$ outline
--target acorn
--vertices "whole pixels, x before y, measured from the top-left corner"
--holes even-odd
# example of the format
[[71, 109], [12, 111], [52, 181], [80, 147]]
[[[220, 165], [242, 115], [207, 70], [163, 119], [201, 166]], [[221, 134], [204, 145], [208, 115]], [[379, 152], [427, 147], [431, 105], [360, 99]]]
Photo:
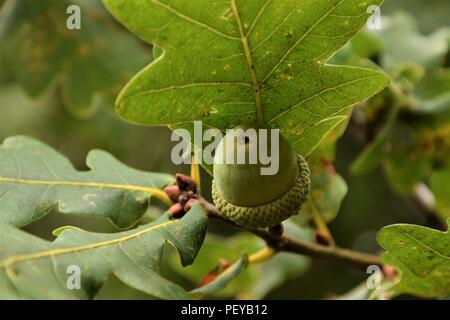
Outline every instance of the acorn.
[[[250, 138], [246, 131], [248, 127], [237, 127], [227, 133], [217, 146], [214, 158], [212, 192], [214, 204], [226, 218], [241, 226], [249, 228], [257, 228], [274, 227], [293, 215], [298, 214], [301, 206], [307, 198], [310, 188], [310, 173], [308, 165], [303, 156], [297, 155], [288, 142], [280, 135], [275, 141], [278, 146], [278, 170], [273, 174], [262, 174], [262, 168], [266, 168], [271, 165], [263, 162], [258, 154], [257, 161], [250, 161], [252, 154], [267, 142], [267, 155], [274, 159], [272, 152], [277, 151], [276, 146], [272, 147], [270, 128], [265, 131], [260, 128], [256, 127], [256, 138]], [[238, 148], [245, 151], [245, 162], [237, 162]], [[265, 133], [267, 138], [258, 142]]]

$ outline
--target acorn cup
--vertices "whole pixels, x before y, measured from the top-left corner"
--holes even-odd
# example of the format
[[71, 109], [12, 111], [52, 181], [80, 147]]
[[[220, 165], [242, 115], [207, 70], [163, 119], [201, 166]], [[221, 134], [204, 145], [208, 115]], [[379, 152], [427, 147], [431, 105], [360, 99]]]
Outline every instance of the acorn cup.
[[[237, 127], [229, 132], [220, 142], [216, 150], [213, 169], [214, 179], [212, 185], [212, 193], [214, 204], [226, 218], [241, 226], [248, 228], [257, 228], [274, 227], [293, 215], [298, 214], [301, 206], [307, 198], [310, 188], [310, 173], [308, 165], [303, 156], [297, 155], [288, 142], [280, 134], [274, 142], [279, 146], [272, 145], [270, 129], [265, 132], [260, 131], [259, 135], [256, 127], [256, 138], [249, 138], [245, 131], [249, 128]], [[278, 170], [272, 174], [263, 175], [261, 169], [266, 168], [271, 164], [262, 163], [261, 158], [257, 153], [256, 161], [250, 161], [255, 150], [260, 151], [261, 143], [263, 147], [266, 140], [265, 145], [272, 160], [276, 160], [276, 151], [278, 151]], [[237, 163], [238, 148], [245, 151], [245, 163]], [[262, 133], [266, 134], [266, 138], [260, 141]]]

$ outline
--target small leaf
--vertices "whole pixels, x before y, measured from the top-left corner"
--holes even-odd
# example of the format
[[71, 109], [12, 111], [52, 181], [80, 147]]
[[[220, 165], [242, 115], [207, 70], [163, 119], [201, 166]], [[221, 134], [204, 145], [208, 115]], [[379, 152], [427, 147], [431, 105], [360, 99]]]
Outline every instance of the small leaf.
[[234, 279], [240, 275], [243, 270], [247, 267], [248, 263], [248, 257], [245, 253], [240, 259], [231, 266], [224, 271], [215, 279], [211, 282], [203, 286], [196, 289], [192, 290], [189, 294], [191, 298], [198, 298], [215, 293], [226, 288], [229, 283]]
[[[385, 227], [378, 232], [377, 240], [382, 247], [387, 251], [382, 257], [384, 262], [393, 266], [401, 272], [402, 280], [391, 289], [397, 294], [406, 293], [422, 297], [433, 298], [442, 298], [450, 295], [450, 235], [448, 231], [444, 232], [438, 231], [421, 226], [402, 224], [398, 224]], [[450, 226], [450, 218], [448, 222]]]
[[294, 218], [296, 221], [303, 222], [305, 218], [310, 219], [314, 216], [313, 210], [319, 213], [325, 222], [331, 222], [337, 216], [342, 202], [347, 193], [348, 189], [346, 182], [340, 175], [335, 172], [332, 163], [320, 162], [310, 164], [311, 174], [311, 189], [308, 201], [301, 209], [306, 213], [310, 213], [306, 216], [301, 214]]
[[[54, 242], [47, 242], [8, 225], [0, 224], [0, 298], [5, 299], [17, 298], [28, 299], [89, 299], [94, 297], [108, 275], [113, 274], [125, 284], [158, 298], [167, 299], [188, 299], [186, 291], [178, 285], [167, 280], [158, 273], [164, 245], [167, 241], [176, 248], [180, 256], [182, 265], [187, 265], [193, 262], [203, 242], [207, 227], [207, 220], [204, 209], [199, 205], [194, 205], [182, 219], [171, 221], [167, 213], [154, 222], [129, 231], [112, 234], [103, 234], [71, 229], [64, 230]], [[79, 267], [80, 289], [71, 291], [67, 286], [70, 274], [68, 267]]]
[[113, 223], [120, 227], [128, 227], [134, 223], [144, 214], [148, 207], [150, 198], [154, 196], [170, 202], [165, 194], [161, 189], [173, 183], [174, 179], [171, 175], [156, 173], [149, 173], [129, 168], [120, 162], [107, 152], [96, 150], [91, 151], [87, 157], [86, 164], [92, 170], [83, 172], [75, 170], [68, 160], [50, 147], [32, 138], [17, 136], [6, 139], [0, 149], [0, 222], [11, 224], [15, 226], [24, 226], [44, 216], [55, 207], [62, 213], [101, 217], [109, 218]]
[[315, 2], [287, 0], [281, 5], [274, 1], [261, 0], [201, 1], [176, 1], [104, 0], [105, 5], [116, 18], [146, 41], [164, 49], [164, 55], [135, 76], [124, 89], [117, 100], [117, 110], [121, 117], [130, 122], [147, 125], [166, 125], [189, 128], [189, 123], [195, 120], [201, 120], [205, 126], [220, 129], [232, 128], [240, 124], [262, 123], [279, 130], [300, 154], [307, 155], [313, 151], [324, 137], [340, 123], [354, 104], [375, 94], [388, 84], [388, 78], [380, 72], [362, 68], [327, 65], [326, 61], [364, 26], [369, 16], [366, 11], [370, 5], [379, 5], [383, 0], [325, 0], [319, 5]]

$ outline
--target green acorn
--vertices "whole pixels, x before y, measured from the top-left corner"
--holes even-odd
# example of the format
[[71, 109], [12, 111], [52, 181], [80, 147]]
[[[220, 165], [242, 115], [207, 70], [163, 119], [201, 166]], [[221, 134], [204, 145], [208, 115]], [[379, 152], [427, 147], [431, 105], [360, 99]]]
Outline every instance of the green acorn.
[[[270, 164], [262, 163], [257, 151], [256, 161], [250, 162], [250, 154], [254, 154], [254, 150], [259, 150], [261, 137], [256, 129], [256, 138], [249, 138], [245, 131], [249, 128], [237, 127], [229, 132], [219, 143], [214, 159], [212, 193], [214, 203], [225, 217], [239, 225], [249, 228], [255, 228], [274, 227], [289, 217], [298, 213], [302, 204], [307, 198], [310, 188], [310, 172], [307, 162], [301, 155], [297, 155], [286, 140], [280, 134], [277, 142], [279, 147], [278, 169], [275, 174], [263, 175], [261, 169], [269, 167]], [[267, 141], [268, 155], [272, 157], [271, 153], [277, 149], [272, 147], [270, 130], [266, 130], [266, 139], [261, 141]], [[245, 162], [241, 164], [236, 162], [239, 147], [245, 150]]]

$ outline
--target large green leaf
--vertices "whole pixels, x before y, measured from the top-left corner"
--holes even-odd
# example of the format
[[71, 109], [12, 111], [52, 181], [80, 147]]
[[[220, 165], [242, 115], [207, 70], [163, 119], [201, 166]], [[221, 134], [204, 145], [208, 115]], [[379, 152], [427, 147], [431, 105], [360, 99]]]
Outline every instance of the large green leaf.
[[[35, 96], [40, 94], [52, 84], [56, 82], [60, 88], [60, 94], [65, 106], [74, 115], [83, 118], [91, 116], [99, 105], [94, 98], [99, 95], [111, 101], [130, 77], [150, 60], [150, 53], [145, 50], [136, 39], [120, 29], [102, 8], [100, 0], [91, 1], [42, 0], [38, 1], [16, 0], [9, 3], [10, 11], [0, 23], [1, 42], [0, 56], [6, 57], [1, 68], [12, 66], [15, 77], [28, 94]], [[65, 10], [72, 4], [80, 5], [81, 29], [69, 30], [66, 26], [66, 21], [69, 17]]]
[[[51, 299], [88, 299], [94, 296], [109, 274], [113, 274], [125, 284], [159, 298], [168, 299], [181, 299], [189, 297], [184, 289], [159, 275], [159, 266], [165, 242], [169, 242], [176, 248], [180, 256], [182, 265], [187, 265], [193, 262], [203, 242], [207, 227], [207, 219], [203, 208], [199, 205], [195, 205], [182, 219], [171, 221], [167, 213], [153, 223], [141, 226], [133, 230], [112, 234], [93, 233], [74, 228], [65, 228], [54, 242], [45, 241], [5, 224], [0, 224], [0, 298]], [[68, 278], [74, 265], [79, 268], [80, 288], [71, 290], [67, 285]]]
[[379, 72], [362, 68], [326, 65], [326, 61], [354, 35], [362, 28], [368, 18], [367, 9], [369, 5], [379, 5], [383, 0], [331, 0], [309, 1], [287, 0], [280, 3], [268, 0], [193, 1], [173, 0], [103, 0], [107, 7], [117, 19], [147, 42], [156, 44], [164, 50], [164, 54], [134, 77], [118, 97], [117, 106], [119, 114], [125, 119], [134, 123], [153, 125], [189, 126], [192, 120], [202, 120], [205, 126], [222, 129], [231, 128], [239, 124], [259, 122], [279, 129], [299, 153], [307, 155], [317, 146], [326, 134], [345, 119], [351, 106], [359, 101], [371, 96], [387, 85], [388, 79]]
[[398, 224], [385, 227], [378, 232], [377, 240], [383, 248], [387, 251], [382, 257], [384, 262], [397, 268], [401, 272], [402, 280], [391, 289], [397, 294], [406, 293], [424, 297], [447, 297], [450, 293], [450, 235], [448, 231], [444, 232], [438, 231], [421, 226], [402, 224]]
[[160, 189], [173, 183], [173, 177], [166, 174], [144, 172], [127, 167], [108, 153], [100, 150], [93, 150], [88, 154], [86, 162], [91, 171], [77, 171], [66, 158], [50, 147], [31, 138], [18, 136], [6, 139], [0, 147], [0, 223], [7, 223], [16, 226], [22, 226], [30, 223], [40, 218], [56, 206], [61, 213], [111, 218], [113, 223], [120, 227], [127, 227], [136, 222], [146, 212], [151, 196], [157, 196], [164, 200], [165, 194]]

